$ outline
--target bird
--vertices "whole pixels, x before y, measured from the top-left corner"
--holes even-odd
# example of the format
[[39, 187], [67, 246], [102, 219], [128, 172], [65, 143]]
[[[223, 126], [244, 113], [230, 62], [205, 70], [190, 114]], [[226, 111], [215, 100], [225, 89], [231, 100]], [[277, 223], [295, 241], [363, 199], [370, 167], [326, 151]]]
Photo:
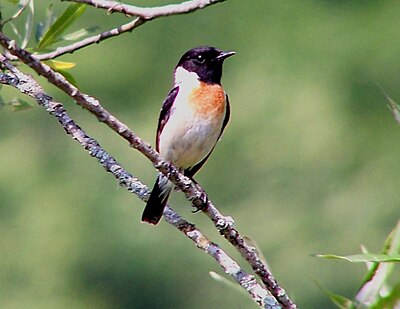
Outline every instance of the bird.
[[[171, 162], [176, 167], [186, 176], [192, 179], [207, 160], [214, 149], [228, 123], [230, 116], [230, 106], [228, 97], [221, 83], [223, 63], [225, 59], [234, 55], [236, 51], [225, 51], [209, 46], [200, 46], [188, 50], [180, 59], [174, 70], [174, 84], [163, 103], [159, 116], [156, 137], [156, 150], [164, 160]], [[159, 173], [142, 215], [141, 221], [156, 225], [160, 221], [169, 196], [174, 186], [165, 175]]]

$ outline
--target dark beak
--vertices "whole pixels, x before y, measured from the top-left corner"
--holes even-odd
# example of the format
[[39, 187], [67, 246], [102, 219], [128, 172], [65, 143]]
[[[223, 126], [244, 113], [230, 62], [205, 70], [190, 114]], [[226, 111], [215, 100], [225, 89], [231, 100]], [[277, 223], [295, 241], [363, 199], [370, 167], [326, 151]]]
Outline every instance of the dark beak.
[[235, 55], [237, 53], [234, 51], [221, 51], [219, 55], [213, 60], [218, 61], [222, 61], [231, 56]]

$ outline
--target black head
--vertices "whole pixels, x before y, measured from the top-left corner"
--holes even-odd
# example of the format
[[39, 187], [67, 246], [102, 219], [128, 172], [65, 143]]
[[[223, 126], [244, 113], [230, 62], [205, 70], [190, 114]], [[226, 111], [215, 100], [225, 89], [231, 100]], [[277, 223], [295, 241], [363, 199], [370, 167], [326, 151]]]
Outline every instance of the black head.
[[227, 58], [235, 54], [234, 50], [225, 52], [213, 47], [204, 46], [202, 47], [197, 47], [190, 50], [185, 53], [180, 60], [177, 67], [182, 67], [188, 71], [196, 73], [199, 77], [199, 80], [206, 83], [216, 83], [220, 84], [222, 75], [222, 69], [223, 61]]

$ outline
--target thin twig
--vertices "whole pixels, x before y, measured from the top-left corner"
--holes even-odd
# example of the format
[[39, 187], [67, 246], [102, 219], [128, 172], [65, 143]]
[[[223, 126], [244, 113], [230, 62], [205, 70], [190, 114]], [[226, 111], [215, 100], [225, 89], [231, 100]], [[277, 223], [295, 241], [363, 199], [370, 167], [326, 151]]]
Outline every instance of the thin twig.
[[29, 52], [18, 47], [15, 42], [10, 40], [0, 33], [0, 44], [26, 64], [36, 71], [39, 75], [43, 75], [51, 83], [63, 91], [80, 105], [96, 116], [98, 120], [104, 123], [129, 142], [130, 146], [138, 150], [150, 160], [157, 169], [165, 175], [185, 194], [187, 199], [192, 202], [195, 206], [202, 209], [214, 223], [216, 227], [220, 232], [242, 255], [250, 264], [255, 272], [261, 279], [268, 289], [284, 308], [297, 308], [294, 302], [290, 299], [285, 291], [278, 283], [263, 261], [258, 256], [254, 247], [248, 244], [234, 227], [234, 223], [231, 217], [223, 216], [221, 212], [217, 209], [208, 197], [205, 191], [198, 184], [194, 184], [189, 178], [180, 173], [178, 169], [169, 162], [163, 160], [160, 155], [139, 137], [123, 123], [102, 107], [98, 100], [82, 92], [77, 88], [71, 84], [60, 74], [55, 72], [48, 66], [35, 59]]
[[[89, 46], [93, 44], [97, 44], [107, 39], [117, 36], [121, 35], [123, 33], [130, 32], [134, 29], [145, 23], [147, 21], [138, 16], [136, 19], [113, 29], [105, 31], [99, 34], [86, 38], [82, 40], [66, 46], [59, 47], [54, 51], [42, 54], [33, 54], [33, 58], [34, 57], [39, 60], [43, 60], [54, 59], [58, 57], [68, 53], [72, 53], [85, 47]], [[18, 58], [12, 55], [7, 55], [8, 58], [13, 61], [18, 60]]]
[[0, 30], [6, 24], [11, 21], [18, 18], [24, 11], [29, 5], [32, 0], [29, 0], [20, 7], [19, 8], [14, 15], [13, 15], [9, 18], [2, 21], [0, 21]]
[[[65, 54], [74, 52], [78, 50], [91, 45], [100, 43], [102, 41], [122, 34], [123, 33], [130, 32], [134, 29], [142, 25], [149, 20], [168, 15], [188, 13], [225, 0], [201, 1], [188, 1], [180, 4], [151, 8], [143, 8], [135, 6], [121, 4], [116, 2], [108, 1], [102, 1], [99, 3], [95, 1], [83, 1], [67, 0], [69, 1], [80, 2], [99, 7], [113, 11], [124, 13], [127, 9], [130, 13], [135, 12], [140, 14], [131, 14], [127, 13], [127, 15], [139, 16], [132, 21], [115, 28], [105, 31], [101, 33], [81, 40], [66, 46], [59, 47], [54, 51], [42, 54], [34, 54], [35, 59], [43, 60], [54, 59]], [[8, 58], [13, 61], [18, 60], [18, 58], [12, 55], [7, 55]]]
[[146, 20], [150, 20], [159, 17], [170, 16], [168, 15], [184, 14], [192, 12], [210, 5], [226, 1], [224, 0], [193, 0], [184, 2], [177, 4], [172, 4], [163, 6], [155, 7], [142, 7], [124, 4], [116, 1], [98, 0], [61, 0], [64, 1], [69, 1], [74, 2], [83, 3], [99, 8], [105, 9], [109, 12], [117, 12], [132, 16], [137, 16], [141, 17]]
[[[45, 108], [51, 115], [55, 117], [69, 135], [81, 145], [92, 157], [96, 158], [106, 171], [112, 173], [121, 186], [140, 197], [143, 201], [147, 201], [149, 195], [149, 191], [145, 185], [138, 179], [129, 173], [110, 155], [99, 145], [97, 141], [86, 134], [69, 116], [61, 103], [55, 102], [48, 94], [44, 93], [40, 85], [30, 76], [23, 73], [13, 66], [4, 56], [0, 54], [0, 63], [11, 73], [5, 74], [0, 74], [0, 83], [9, 85], [14, 87], [23, 93], [35, 99], [39, 105]], [[167, 205], [164, 215], [165, 220], [179, 230], [196, 244], [196, 246], [215, 259], [224, 271], [235, 279], [250, 295], [255, 302], [262, 308], [273, 309], [281, 308], [274, 297], [255, 280], [254, 276], [248, 274], [224, 251], [216, 244], [212, 242], [198, 229], [192, 224], [186, 221]]]

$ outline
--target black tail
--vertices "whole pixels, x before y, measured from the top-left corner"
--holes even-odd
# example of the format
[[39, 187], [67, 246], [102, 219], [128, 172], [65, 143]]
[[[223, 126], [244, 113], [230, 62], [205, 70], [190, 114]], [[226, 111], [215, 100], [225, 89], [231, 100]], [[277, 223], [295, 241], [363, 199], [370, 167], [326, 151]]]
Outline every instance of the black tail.
[[164, 175], [160, 174], [157, 179], [154, 186], [148, 201], [143, 212], [141, 221], [156, 225], [160, 220], [162, 216], [163, 212], [169, 196], [173, 187], [173, 186]]

